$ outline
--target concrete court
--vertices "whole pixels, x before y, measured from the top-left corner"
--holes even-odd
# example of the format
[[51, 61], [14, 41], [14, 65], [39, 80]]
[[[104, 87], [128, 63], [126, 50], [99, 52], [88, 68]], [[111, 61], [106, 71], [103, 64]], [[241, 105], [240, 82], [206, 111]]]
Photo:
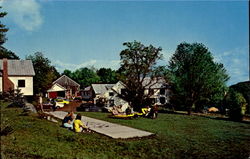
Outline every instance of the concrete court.
[[[137, 129], [126, 126], [124, 126], [117, 124], [112, 123], [105, 121], [92, 118], [84, 116], [82, 116], [82, 120], [89, 128], [91, 130], [96, 132], [110, 137], [116, 139], [123, 139], [139, 137], [144, 137], [153, 135], [153, 133], [152, 133]], [[56, 111], [52, 112], [45, 112], [52, 115], [56, 117], [56, 118], [63, 119], [65, 115], [66, 117], [67, 112], [61, 111]], [[76, 114], [75, 115], [76, 117]]]

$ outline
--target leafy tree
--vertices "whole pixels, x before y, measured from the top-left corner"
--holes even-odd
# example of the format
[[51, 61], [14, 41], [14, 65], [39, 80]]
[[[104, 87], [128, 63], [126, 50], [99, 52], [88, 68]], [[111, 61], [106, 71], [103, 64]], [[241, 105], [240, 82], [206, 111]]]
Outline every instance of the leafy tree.
[[116, 71], [113, 70], [109, 68], [99, 68], [101, 69], [97, 70], [97, 74], [100, 78], [100, 82], [103, 83], [107, 83], [109, 84], [118, 82], [117, 76], [116, 75]]
[[[16, 54], [11, 51], [7, 49], [2, 46], [6, 41], [7, 40], [6, 35], [6, 33], [8, 30], [5, 25], [1, 23], [1, 20], [0, 22], [0, 59], [6, 58], [11, 59], [19, 59], [19, 58]], [[0, 12], [0, 18], [4, 18], [7, 14], [7, 12]], [[0, 5], [0, 9], [2, 8]]]
[[247, 104], [245, 99], [242, 94], [238, 92], [231, 88], [227, 94], [227, 96], [225, 98], [225, 107], [229, 109], [229, 110], [228, 114], [230, 119], [236, 121], [241, 121], [243, 118], [244, 113], [245, 115], [246, 110], [246, 106]]
[[185, 107], [189, 114], [191, 114], [191, 109], [197, 107], [197, 103], [209, 104], [214, 100], [217, 102], [223, 99], [225, 92], [227, 88], [225, 83], [229, 78], [223, 65], [219, 63], [214, 63], [212, 55], [209, 51], [203, 44], [199, 43], [195, 43], [191, 44], [187, 43], [182, 43], [177, 46], [177, 48], [175, 52], [171, 58], [168, 68], [169, 68], [169, 77], [174, 86], [175, 92], [174, 96], [177, 101]]
[[20, 59], [15, 53], [7, 49], [2, 46], [0, 46], [0, 59], [6, 58], [9, 59]]
[[230, 86], [230, 88], [232, 88], [243, 95], [246, 100], [247, 104], [248, 102], [247, 107], [246, 114], [250, 114], [250, 81], [246, 81], [244, 82], [240, 82], [234, 85]]
[[62, 74], [63, 75], [65, 75], [71, 78], [73, 78], [73, 74], [70, 70], [66, 69], [65, 69]]
[[54, 66], [51, 65], [51, 61], [48, 58], [44, 57], [43, 53], [39, 52], [37, 52], [33, 55], [30, 55], [25, 58], [28, 60], [32, 60], [34, 68], [36, 75], [35, 75], [33, 80], [34, 82], [34, 90], [35, 94], [40, 93], [45, 93], [51, 86], [52, 82], [58, 78], [59, 76], [59, 74]]
[[[127, 47], [125, 50], [121, 51], [120, 55], [121, 61], [121, 66], [119, 70], [119, 72], [121, 72], [119, 77], [120, 81], [124, 84], [125, 88], [125, 89], [122, 94], [119, 94], [120, 97], [125, 100], [129, 102], [129, 103], [134, 109], [138, 111], [141, 107], [145, 105], [145, 103], [149, 97], [149, 94], [145, 94], [144, 92], [146, 87], [150, 87], [151, 86], [156, 82], [158, 78], [156, 76], [156, 62], [162, 58], [162, 54], [159, 52], [163, 49], [159, 48], [161, 47], [157, 48], [151, 45], [147, 46], [145, 46], [141, 43], [136, 41], [132, 42], [127, 42], [123, 44], [123, 45]], [[143, 82], [147, 77], [149, 80], [147, 83]]]
[[78, 69], [76, 71], [72, 72], [69, 70], [64, 70], [63, 74], [67, 75], [68, 76], [74, 80], [81, 85], [82, 88], [86, 87], [94, 83], [98, 83], [100, 82], [100, 78], [97, 74], [95, 68], [89, 68], [86, 67]]

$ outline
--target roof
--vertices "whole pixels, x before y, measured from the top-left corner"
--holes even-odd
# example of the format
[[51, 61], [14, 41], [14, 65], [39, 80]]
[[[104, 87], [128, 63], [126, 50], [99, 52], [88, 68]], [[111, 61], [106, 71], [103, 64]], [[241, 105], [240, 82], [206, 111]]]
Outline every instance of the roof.
[[[8, 75], [11, 76], [34, 76], [35, 74], [35, 73], [32, 62], [31, 60], [8, 60]], [[3, 70], [3, 61], [1, 58], [0, 63], [0, 70]], [[0, 73], [1, 76], [3, 74], [1, 73]]]
[[54, 80], [53, 84], [57, 83], [61, 85], [62, 86], [73, 86], [80, 87], [80, 84], [79, 84], [67, 76], [65, 75], [62, 76], [55, 81]]
[[115, 84], [93, 84], [91, 85], [96, 95], [97, 94], [103, 94], [108, 90], [112, 88]]
[[68, 90], [59, 84], [57, 83], [56, 83], [48, 90], [46, 91], [48, 92], [52, 92], [63, 91]]
[[89, 87], [84, 88], [84, 91], [90, 91], [91, 90], [91, 86], [87, 86]]
[[[146, 77], [143, 81], [142, 85], [143, 83], [144, 87], [145, 85], [148, 90], [148, 88], [155, 89], [162, 88], [166, 87], [166, 82], [164, 78], [158, 78], [158, 81], [157, 79], [153, 79], [153, 81], [150, 77]], [[149, 86], [146, 86], [147, 85]]]

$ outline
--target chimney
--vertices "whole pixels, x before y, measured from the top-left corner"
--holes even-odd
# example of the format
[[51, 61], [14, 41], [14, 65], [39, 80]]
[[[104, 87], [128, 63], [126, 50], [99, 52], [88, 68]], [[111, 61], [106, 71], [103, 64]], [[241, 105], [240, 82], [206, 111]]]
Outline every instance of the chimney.
[[7, 58], [3, 58], [3, 65], [2, 80], [2, 86], [3, 92], [6, 92], [10, 90], [10, 89], [14, 89], [14, 84], [9, 80], [8, 75], [8, 62]]

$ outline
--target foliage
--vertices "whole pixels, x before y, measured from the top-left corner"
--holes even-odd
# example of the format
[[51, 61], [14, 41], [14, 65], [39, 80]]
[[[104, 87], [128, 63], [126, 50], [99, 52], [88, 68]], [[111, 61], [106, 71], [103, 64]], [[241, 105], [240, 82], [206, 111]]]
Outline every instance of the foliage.
[[246, 106], [247, 104], [245, 99], [241, 93], [239, 93], [233, 89], [231, 88], [227, 94], [226, 98], [225, 96], [225, 101], [224, 103], [226, 108], [230, 110], [229, 111], [228, 114], [230, 119], [236, 121], [241, 121], [246, 111]]
[[[125, 89], [124, 93], [119, 95], [120, 97], [129, 102], [130, 105], [136, 110], [140, 110], [141, 107], [144, 106], [145, 102], [149, 97], [151, 95], [147, 94], [145, 96], [144, 91], [146, 87], [148, 87], [152, 86], [158, 79], [156, 75], [156, 64], [157, 60], [163, 59], [162, 58], [162, 54], [159, 52], [163, 49], [159, 48], [161, 47], [157, 48], [151, 45], [147, 46], [145, 46], [141, 43], [136, 41], [132, 42], [127, 42], [123, 44], [123, 45], [127, 47], [125, 50], [121, 51], [120, 56], [121, 62], [121, 66], [119, 70], [121, 73], [119, 77], [119, 80], [124, 84], [125, 88]], [[146, 84], [142, 82], [147, 78], [151, 80]]]
[[15, 53], [7, 49], [2, 46], [0, 46], [0, 59], [6, 58], [9, 59], [20, 59]]
[[[7, 29], [5, 25], [1, 23], [1, 20], [0, 22], [0, 46], [2, 46], [5, 42], [7, 40], [6, 35], [7, 30], [8, 32], [8, 27]], [[0, 18], [4, 18], [7, 14], [7, 12], [0, 12]], [[0, 5], [0, 10], [2, 8]]]
[[116, 74], [116, 71], [113, 70], [109, 68], [99, 68], [101, 69], [97, 70], [97, 74], [100, 78], [100, 83], [109, 84], [117, 83], [118, 81]]
[[71, 78], [73, 77], [73, 74], [70, 70], [66, 69], [65, 69], [62, 74], [63, 75], [65, 75]]
[[230, 86], [230, 88], [232, 88], [243, 95], [246, 100], [247, 104], [246, 114], [250, 114], [250, 81], [245, 81], [247, 82], [240, 82], [234, 85]]
[[84, 68], [80, 68], [74, 71], [73, 72], [67, 69], [63, 71], [62, 75], [66, 75], [74, 80], [81, 85], [82, 88], [86, 87], [94, 83], [115, 83], [119, 80], [117, 80], [116, 71], [113, 70], [109, 68], [101, 68], [98, 70], [97, 70], [93, 67], [87, 68], [89, 67], [82, 67]]
[[98, 83], [100, 82], [100, 78], [97, 74], [95, 68], [91, 68], [83, 67], [85, 68], [80, 68], [74, 71], [75, 72], [70, 72], [72, 71], [65, 69], [67, 70], [64, 70], [63, 74], [64, 74], [71, 78], [75, 81], [80, 84], [82, 88], [86, 87], [94, 83]]
[[198, 107], [197, 103], [209, 104], [218, 102], [223, 99], [225, 92], [227, 88], [225, 83], [229, 78], [223, 65], [219, 63], [214, 62], [212, 55], [209, 51], [203, 44], [199, 43], [195, 43], [191, 44], [187, 43], [182, 43], [177, 46], [176, 51], [171, 58], [168, 68], [169, 68], [169, 77], [174, 87], [175, 91], [174, 99], [182, 103], [177, 103], [184, 106], [190, 115], [192, 107]]
[[33, 54], [35, 55], [30, 55], [25, 58], [28, 60], [32, 60], [35, 72], [35, 75], [33, 80], [34, 82], [34, 90], [35, 94], [40, 93], [45, 93], [51, 86], [52, 82], [58, 78], [60, 74], [57, 71], [55, 67], [51, 65], [51, 61], [42, 54], [44, 53], [38, 52], [37, 52]]

